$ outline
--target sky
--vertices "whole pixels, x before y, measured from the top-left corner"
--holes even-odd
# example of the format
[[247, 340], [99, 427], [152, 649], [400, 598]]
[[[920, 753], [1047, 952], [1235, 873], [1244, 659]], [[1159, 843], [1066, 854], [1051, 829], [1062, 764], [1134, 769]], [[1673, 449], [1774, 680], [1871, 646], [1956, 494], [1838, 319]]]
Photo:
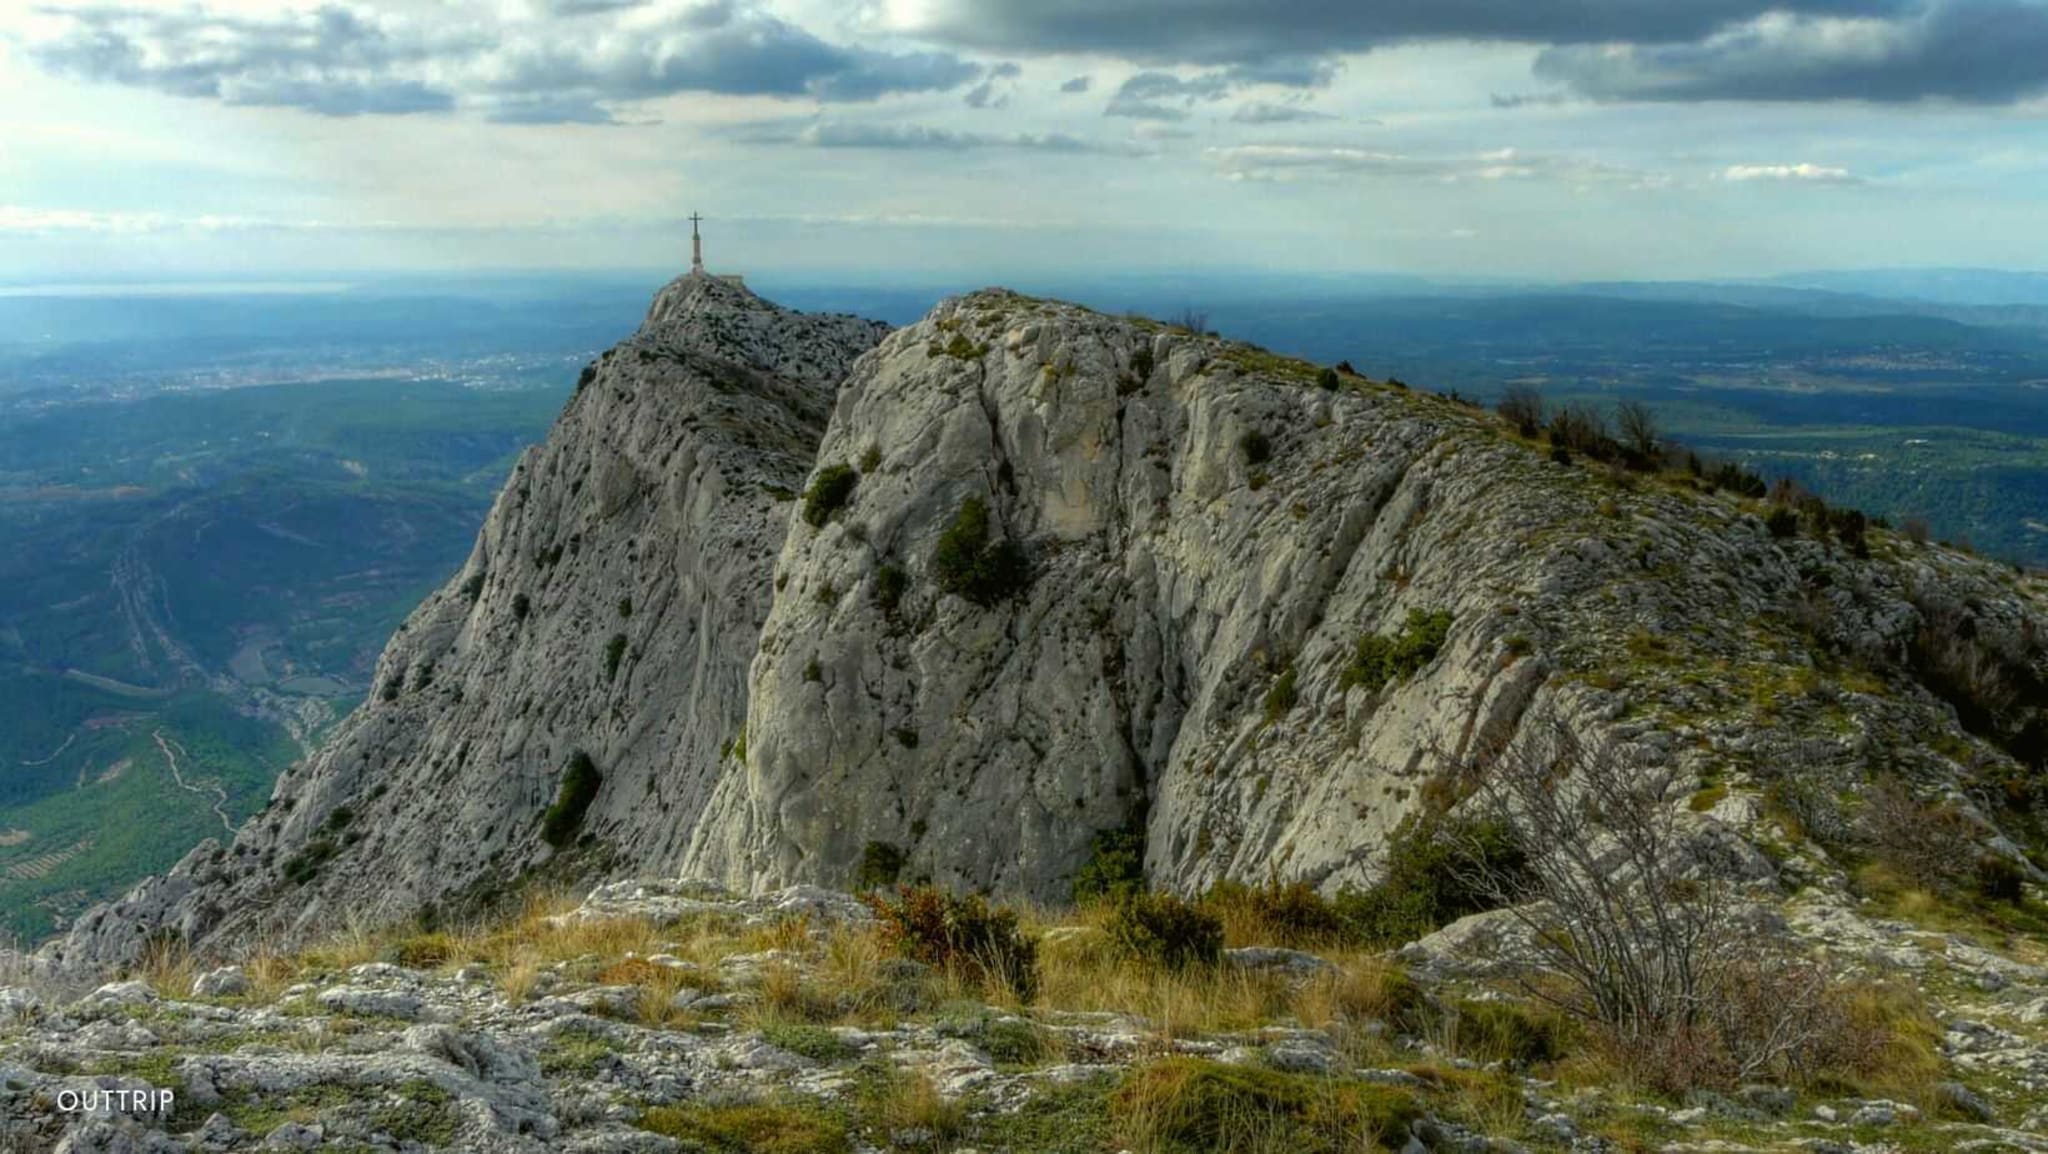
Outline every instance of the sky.
[[358, 0], [297, 5], [283, 0], [0, 0], [0, 282], [324, 275], [362, 270], [645, 269], [687, 263], [688, 213], [703, 212], [712, 268], [876, 281], [1219, 270], [1576, 280], [1747, 277], [1818, 268], [2048, 267], [2048, 0]]

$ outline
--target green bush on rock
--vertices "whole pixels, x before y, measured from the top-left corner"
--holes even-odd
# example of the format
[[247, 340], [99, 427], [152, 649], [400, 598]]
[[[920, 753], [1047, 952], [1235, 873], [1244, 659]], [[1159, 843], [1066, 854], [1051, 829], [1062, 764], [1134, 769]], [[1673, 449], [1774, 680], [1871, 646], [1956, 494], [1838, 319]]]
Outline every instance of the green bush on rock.
[[560, 849], [572, 841], [602, 783], [602, 776], [587, 753], [579, 750], [571, 758], [560, 782], [557, 799], [544, 814], [542, 824], [542, 838], [550, 845]]
[[990, 541], [990, 515], [986, 503], [978, 497], [965, 500], [950, 526], [942, 534], [932, 558], [932, 573], [941, 590], [960, 596], [986, 609], [1021, 592], [1030, 582], [1029, 560], [1012, 540]]

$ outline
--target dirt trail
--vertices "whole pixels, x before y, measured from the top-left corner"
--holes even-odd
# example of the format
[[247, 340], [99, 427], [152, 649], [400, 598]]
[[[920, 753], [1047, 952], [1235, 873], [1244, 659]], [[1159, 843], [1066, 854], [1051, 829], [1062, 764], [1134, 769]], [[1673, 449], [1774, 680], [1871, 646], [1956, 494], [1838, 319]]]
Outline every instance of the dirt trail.
[[25, 767], [37, 767], [51, 763], [64, 753], [76, 740], [77, 734], [74, 732], [67, 735], [64, 741], [54, 752], [43, 758], [35, 760], [23, 760], [19, 763]]
[[181, 745], [164, 737], [160, 729], [152, 731], [152, 735], [166, 758], [175, 781], [182, 788], [195, 793], [212, 793], [217, 797], [211, 806], [222, 823], [224, 830], [231, 836], [234, 832], [234, 827], [224, 808], [227, 800], [225, 790], [218, 785], [204, 786], [188, 784], [181, 775], [176, 754], [184, 751]]

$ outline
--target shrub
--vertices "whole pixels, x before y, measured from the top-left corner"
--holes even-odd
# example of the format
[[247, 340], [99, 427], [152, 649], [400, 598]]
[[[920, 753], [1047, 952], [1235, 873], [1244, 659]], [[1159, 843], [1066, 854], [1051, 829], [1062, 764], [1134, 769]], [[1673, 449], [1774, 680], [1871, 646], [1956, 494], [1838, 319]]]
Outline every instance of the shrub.
[[633, 612], [633, 603], [630, 595], [620, 598], [617, 604], [617, 612], [619, 617], [623, 619], [629, 619]]
[[1712, 488], [1726, 490], [1754, 499], [1762, 499], [1768, 494], [1769, 488], [1762, 478], [1732, 462], [1723, 461], [1704, 477]]
[[1384, 948], [1406, 944], [1462, 917], [1496, 907], [1493, 893], [1477, 878], [1496, 875], [1513, 876], [1525, 869], [1527, 859], [1510, 825], [1500, 820], [1411, 815], [1398, 826], [1388, 841], [1385, 867], [1380, 881], [1366, 890], [1345, 890], [1333, 902], [1349, 936], [1367, 945]]
[[1239, 446], [1247, 464], [1254, 466], [1264, 464], [1271, 458], [1272, 446], [1269, 438], [1261, 431], [1255, 429], [1245, 433], [1240, 439]]
[[1099, 831], [1094, 838], [1090, 856], [1077, 873], [1073, 885], [1073, 897], [1077, 904], [1084, 905], [1106, 900], [1117, 901], [1143, 891], [1145, 884], [1143, 865], [1144, 835], [1140, 828]]
[[947, 343], [939, 348], [942, 355], [961, 360], [976, 360], [986, 355], [987, 346], [974, 342], [963, 333], [955, 332]]
[[1831, 1065], [1842, 1067], [1850, 1050], [1861, 1069], [1904, 1071], [1904, 1062], [1873, 1057], [1870, 1031], [1854, 1026], [1853, 1006], [1840, 1001], [1827, 968], [1799, 957], [1744, 918], [1732, 887], [1724, 878], [1694, 875], [1669, 849], [1682, 835], [1678, 810], [1669, 804], [1684, 771], [1638, 746], [1618, 742], [1584, 743], [1570, 727], [1558, 722], [1486, 764], [1477, 799], [1489, 817], [1513, 823], [1517, 842], [1547, 851], [1520, 863], [1513, 873], [1466, 869], [1525, 932], [1530, 947], [1515, 976], [1523, 991], [1579, 1024], [1642, 1084], [1674, 1094], [1698, 1087], [1728, 1088], [1759, 1078], [1805, 1076]]
[[1155, 367], [1154, 354], [1150, 343], [1139, 345], [1133, 352], [1130, 359], [1130, 373], [1141, 384], [1150, 379]]
[[814, 528], [820, 528], [839, 510], [848, 503], [860, 479], [859, 473], [850, 466], [842, 463], [830, 465], [819, 471], [804, 494], [803, 519]]
[[1128, 896], [1116, 904], [1105, 930], [1114, 948], [1123, 955], [1174, 970], [1197, 965], [1214, 965], [1220, 961], [1223, 944], [1223, 921], [1213, 913], [1167, 892], [1139, 893]]
[[2048, 648], [2025, 632], [1986, 626], [1968, 606], [1928, 598], [1924, 594], [1913, 597], [1923, 621], [1908, 651], [1911, 672], [1923, 685], [1954, 707], [1959, 723], [1972, 734], [1994, 743], [2033, 770], [2048, 770]]
[[1637, 401], [1623, 401], [1616, 408], [1616, 420], [1622, 448], [1630, 467], [1640, 469], [1654, 468], [1660, 457], [1661, 434], [1654, 417], [1647, 405]]
[[1203, 897], [1201, 905], [1218, 916], [1225, 928], [1227, 939], [1250, 944], [1296, 947], [1328, 944], [1347, 936], [1347, 925], [1337, 906], [1304, 881], [1282, 882], [1275, 880], [1255, 887], [1228, 881], [1216, 883]]
[[864, 846], [860, 862], [855, 871], [854, 883], [857, 890], [864, 891], [879, 889], [896, 884], [906, 861], [905, 852], [896, 844], [872, 839]]
[[1340, 382], [1338, 373], [1334, 368], [1324, 367], [1317, 373], [1317, 384], [1323, 391], [1334, 391], [1339, 388]]
[[1554, 1015], [1542, 1014], [1521, 1003], [1504, 1000], [1477, 1001], [1468, 999], [1457, 1002], [1451, 1024], [1452, 1043], [1457, 1052], [1480, 1061], [1503, 1061], [1522, 1066], [1555, 1060], [1563, 1055], [1564, 1022]]
[[1829, 516], [1829, 526], [1845, 547], [1849, 548], [1853, 555], [1866, 558], [1869, 554], [1866, 536], [1868, 520], [1859, 509], [1832, 509]]
[[1773, 508], [1767, 516], [1765, 524], [1771, 537], [1780, 540], [1789, 539], [1797, 535], [1799, 527], [1799, 519], [1797, 513], [1789, 507], [1780, 505]]
[[870, 444], [863, 452], [859, 465], [859, 469], [863, 474], [872, 473], [882, 464], [883, 456], [878, 445]]
[[1605, 460], [1615, 456], [1619, 448], [1609, 434], [1605, 420], [1598, 411], [1579, 404], [1570, 404], [1552, 413], [1547, 429], [1547, 436], [1553, 445], [1598, 460]]
[[1964, 851], [1978, 842], [1979, 832], [1971, 821], [1952, 806], [1919, 802], [1908, 786], [1889, 776], [1871, 790], [1853, 832], [1877, 861], [1914, 886], [1953, 896], [1975, 879], [1974, 856]]
[[881, 920], [883, 937], [902, 955], [924, 963], [960, 971], [1007, 986], [1022, 1001], [1035, 995], [1037, 942], [1020, 932], [1016, 913], [1006, 907], [991, 907], [981, 895], [956, 896], [933, 886], [899, 886], [894, 899], [883, 893], [872, 893], [863, 898]]
[[1267, 722], [1275, 722], [1293, 710], [1298, 701], [1297, 672], [1291, 664], [1277, 678], [1264, 699], [1264, 715]]
[[1362, 685], [1375, 690], [1390, 680], [1404, 680], [1418, 672], [1438, 655], [1454, 619], [1448, 611], [1424, 611], [1419, 609], [1410, 611], [1399, 633], [1391, 637], [1369, 633], [1357, 643], [1353, 659], [1342, 674], [1340, 684], [1345, 690]]
[[310, 838], [304, 849], [286, 861], [282, 868], [283, 876], [296, 885], [304, 885], [316, 877], [320, 868], [339, 851], [339, 847], [325, 832]]
[[1507, 389], [1497, 406], [1497, 412], [1515, 428], [1521, 436], [1532, 439], [1538, 436], [1544, 424], [1545, 414], [1545, 404], [1541, 393], [1536, 389], [1525, 386], [1514, 386]]
[[448, 934], [437, 932], [424, 932], [405, 937], [384, 950], [378, 959], [411, 969], [432, 969], [445, 965], [457, 956], [457, 941]]
[[684, 1141], [686, 1149], [726, 1154], [844, 1154], [853, 1148], [844, 1122], [817, 1106], [769, 1102], [713, 1103], [698, 1101], [682, 1105], [656, 1107], [646, 1110], [637, 1121], [638, 1128]]
[[1425, 1115], [1423, 1108], [1411, 1092], [1395, 1087], [1297, 1074], [1186, 1057], [1170, 1057], [1140, 1068], [1129, 1074], [1110, 1102], [1113, 1124], [1122, 1145], [1161, 1154], [1200, 1154], [1211, 1151], [1397, 1149], [1410, 1140], [1410, 1128]]
[[461, 588], [462, 593], [466, 600], [473, 602], [478, 599], [487, 581], [488, 572], [479, 571], [465, 580]]
[[627, 638], [622, 632], [611, 636], [606, 645], [604, 662], [606, 683], [614, 682], [619, 667], [627, 649]]
[[1931, 527], [1926, 518], [1915, 515], [1905, 517], [1901, 523], [1901, 530], [1907, 538], [1917, 545], [1925, 545], [1931, 537]]
[[2024, 899], [2025, 872], [2015, 863], [2006, 857], [1988, 854], [1979, 859], [1974, 886], [1977, 895], [1987, 900], [2019, 905]]
[[904, 569], [892, 564], [885, 564], [877, 570], [874, 585], [874, 595], [877, 605], [886, 613], [892, 614], [897, 610], [908, 585], [908, 575]]
[[544, 814], [541, 831], [543, 840], [559, 850], [573, 839], [602, 783], [602, 776], [587, 753], [578, 750], [570, 759], [560, 782], [557, 799]]
[[987, 609], [1022, 591], [1030, 581], [1029, 563], [1018, 546], [1008, 539], [991, 542], [988, 507], [979, 497], [965, 500], [952, 523], [942, 534], [932, 557], [933, 576], [942, 590], [960, 596], [981, 607]]
[[761, 1029], [762, 1039], [769, 1044], [784, 1050], [816, 1061], [829, 1063], [843, 1059], [852, 1053], [853, 1047], [835, 1031], [822, 1026], [802, 1023], [770, 1022]]

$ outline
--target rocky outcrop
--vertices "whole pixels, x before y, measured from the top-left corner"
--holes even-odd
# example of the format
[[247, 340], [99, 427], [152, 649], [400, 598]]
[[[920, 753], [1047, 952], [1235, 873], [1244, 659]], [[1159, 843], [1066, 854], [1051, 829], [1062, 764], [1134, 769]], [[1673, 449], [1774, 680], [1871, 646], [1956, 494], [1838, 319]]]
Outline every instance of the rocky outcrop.
[[[1966, 733], [1905, 660], [1932, 601], [1960, 604], [2014, 638], [2044, 622], [2041, 589], [1983, 562], [1887, 539], [1874, 560], [1813, 540], [1778, 540], [1740, 498], [1549, 459], [1484, 412], [1390, 383], [1335, 376], [1240, 344], [990, 291], [944, 304], [921, 324], [893, 333], [843, 388], [817, 464], [860, 471], [847, 503], [821, 526], [793, 523], [776, 570], [779, 589], [752, 672], [746, 760], [729, 771], [693, 838], [687, 868], [740, 885], [845, 884], [864, 855], [903, 861], [904, 876], [1059, 901], [1101, 832], [1139, 827], [1154, 881], [1187, 890], [1224, 878], [1302, 877], [1330, 889], [1371, 880], [1387, 833], [1462, 770], [1553, 721], [1697, 764], [1703, 778], [1766, 772], [1776, 750], [1803, 748], [1810, 760], [1887, 761], [1953, 790], [1962, 759], [2017, 768], [2003, 751]], [[999, 542], [1015, 544], [1016, 588], [973, 587], [939, 556], [970, 503], [988, 513], [982, 559], [1000, 569]], [[1411, 670], [1358, 663], [1361, 638], [1442, 633]], [[1928, 746], [1937, 732], [1956, 742], [1946, 756]]]
[[[391, 920], [556, 861], [551, 832], [598, 877], [686, 871], [746, 892], [799, 884], [842, 889], [860, 868], [1057, 901], [1106, 831], [1138, 833], [1153, 882], [1188, 890], [1222, 879], [1301, 878], [1332, 891], [1375, 878], [1390, 830], [1425, 806], [1457, 799], [1460, 778], [1554, 723], [1698, 774], [1697, 825], [1763, 838], [1763, 787], [1794, 778], [1822, 799], [1884, 777], [1952, 804], [1992, 851], [2031, 873], [2012, 837], [2037, 818], [2039, 686], [2048, 685], [2048, 591], [2038, 577], [1873, 529], [1862, 552], [1841, 538], [1771, 532], [1760, 503], [1699, 481], [1558, 460], [1476, 407], [1393, 383], [1331, 372], [1217, 338], [992, 290], [948, 302], [908, 330], [786, 313], [726, 283], [689, 277], [664, 291], [640, 332], [593, 367], [547, 443], [521, 460], [463, 573], [409, 618], [383, 659], [377, 694], [238, 836], [85, 920], [55, 952], [75, 961], [120, 960], [165, 928], [217, 954], [358, 919]], [[542, 815], [593, 777], [600, 782], [580, 822]]]
[[245, 824], [230, 846], [201, 845], [171, 873], [84, 917], [55, 951], [73, 962], [132, 959], [147, 935], [169, 929], [194, 945], [230, 952], [255, 940], [295, 940], [353, 919], [388, 922], [520, 876], [557, 852], [540, 835], [538, 817], [557, 800], [566, 766], [581, 752], [602, 779], [574, 835], [591, 841], [594, 870], [658, 871], [675, 866], [746, 715], [746, 674], [772, 594], [771, 571], [794, 491], [809, 470], [840, 380], [887, 327], [851, 317], [794, 314], [729, 283], [696, 275], [663, 289], [640, 330], [589, 367], [547, 440], [521, 456], [461, 571], [406, 619], [380, 659], [372, 694], [309, 761], [284, 775], [268, 808]]

